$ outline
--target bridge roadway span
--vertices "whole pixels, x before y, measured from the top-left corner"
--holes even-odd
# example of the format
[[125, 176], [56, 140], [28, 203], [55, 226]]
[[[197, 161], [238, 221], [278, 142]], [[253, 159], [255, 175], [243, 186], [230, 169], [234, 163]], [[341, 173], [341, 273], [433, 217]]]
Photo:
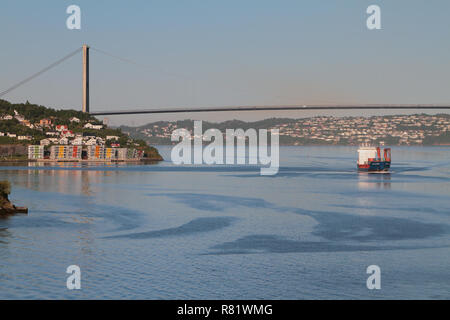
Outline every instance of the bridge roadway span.
[[291, 106], [242, 106], [220, 107], [196, 108], [165, 108], [153, 109], [131, 110], [103, 111], [90, 112], [92, 116], [109, 115], [145, 114], [176, 113], [209, 112], [218, 112], [241, 111], [263, 111], [306, 110], [366, 110], [380, 109], [387, 110], [391, 109], [412, 110], [417, 109], [424, 110], [431, 109], [429, 110], [450, 109], [450, 105], [421, 105], [418, 104], [414, 105], [313, 105]]

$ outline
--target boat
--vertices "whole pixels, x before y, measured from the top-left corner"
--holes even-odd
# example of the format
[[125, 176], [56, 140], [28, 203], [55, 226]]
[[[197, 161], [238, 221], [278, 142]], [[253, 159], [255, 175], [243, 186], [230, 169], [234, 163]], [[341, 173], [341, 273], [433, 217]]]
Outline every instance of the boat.
[[384, 172], [389, 171], [391, 163], [391, 148], [383, 148], [383, 158], [381, 152], [381, 147], [373, 147], [363, 146], [358, 149], [358, 155], [357, 166], [359, 171], [374, 172]]

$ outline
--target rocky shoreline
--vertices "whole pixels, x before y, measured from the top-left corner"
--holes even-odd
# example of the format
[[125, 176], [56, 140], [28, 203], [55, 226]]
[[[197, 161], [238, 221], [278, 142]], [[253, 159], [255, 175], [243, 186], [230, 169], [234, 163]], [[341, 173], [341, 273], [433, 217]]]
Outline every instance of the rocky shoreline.
[[19, 213], [23, 213], [27, 214], [28, 212], [28, 208], [24, 207], [18, 207], [11, 203], [8, 197], [10, 193], [11, 187], [9, 181], [0, 181], [0, 217], [14, 214]]

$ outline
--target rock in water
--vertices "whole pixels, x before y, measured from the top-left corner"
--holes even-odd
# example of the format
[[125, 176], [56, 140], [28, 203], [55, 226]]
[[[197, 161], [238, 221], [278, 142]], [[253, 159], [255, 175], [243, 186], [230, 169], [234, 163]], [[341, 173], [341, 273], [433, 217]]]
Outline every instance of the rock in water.
[[28, 213], [28, 208], [24, 207], [17, 207], [11, 203], [9, 199], [8, 198], [9, 193], [10, 195], [11, 187], [9, 181], [0, 181], [0, 215], [8, 215], [18, 213]]

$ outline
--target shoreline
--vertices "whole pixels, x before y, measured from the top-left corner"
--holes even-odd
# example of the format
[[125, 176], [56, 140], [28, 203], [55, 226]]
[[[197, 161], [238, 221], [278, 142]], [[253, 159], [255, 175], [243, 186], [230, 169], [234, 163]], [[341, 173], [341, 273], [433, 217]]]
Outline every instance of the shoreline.
[[156, 158], [134, 159], [120, 160], [88, 159], [71, 159], [73, 160], [67, 159], [62, 160], [54, 159], [15, 159], [0, 159], [0, 164], [3, 163], [40, 163], [38, 162], [47, 163], [75, 163], [73, 162], [80, 163], [129, 163], [152, 162], [158, 162], [165, 160], [162, 158]]
[[[296, 146], [300, 147], [315, 146], [323, 146], [327, 147], [332, 146], [355, 147], [361, 146], [358, 144], [313, 144], [315, 143], [307, 144], [301, 144], [279, 143], [279, 146]], [[449, 147], [450, 143], [444, 143], [440, 144], [412, 144], [408, 145], [404, 144], [396, 144], [394, 145], [386, 144], [384, 145], [389, 145], [393, 147], [428, 147], [445, 146]], [[159, 143], [161, 144], [152, 144], [156, 146], [161, 146], [165, 147], [169, 146], [173, 146], [177, 145], [177, 143], [165, 144]], [[203, 146], [207, 146], [209, 143], [205, 142], [204, 141]]]

